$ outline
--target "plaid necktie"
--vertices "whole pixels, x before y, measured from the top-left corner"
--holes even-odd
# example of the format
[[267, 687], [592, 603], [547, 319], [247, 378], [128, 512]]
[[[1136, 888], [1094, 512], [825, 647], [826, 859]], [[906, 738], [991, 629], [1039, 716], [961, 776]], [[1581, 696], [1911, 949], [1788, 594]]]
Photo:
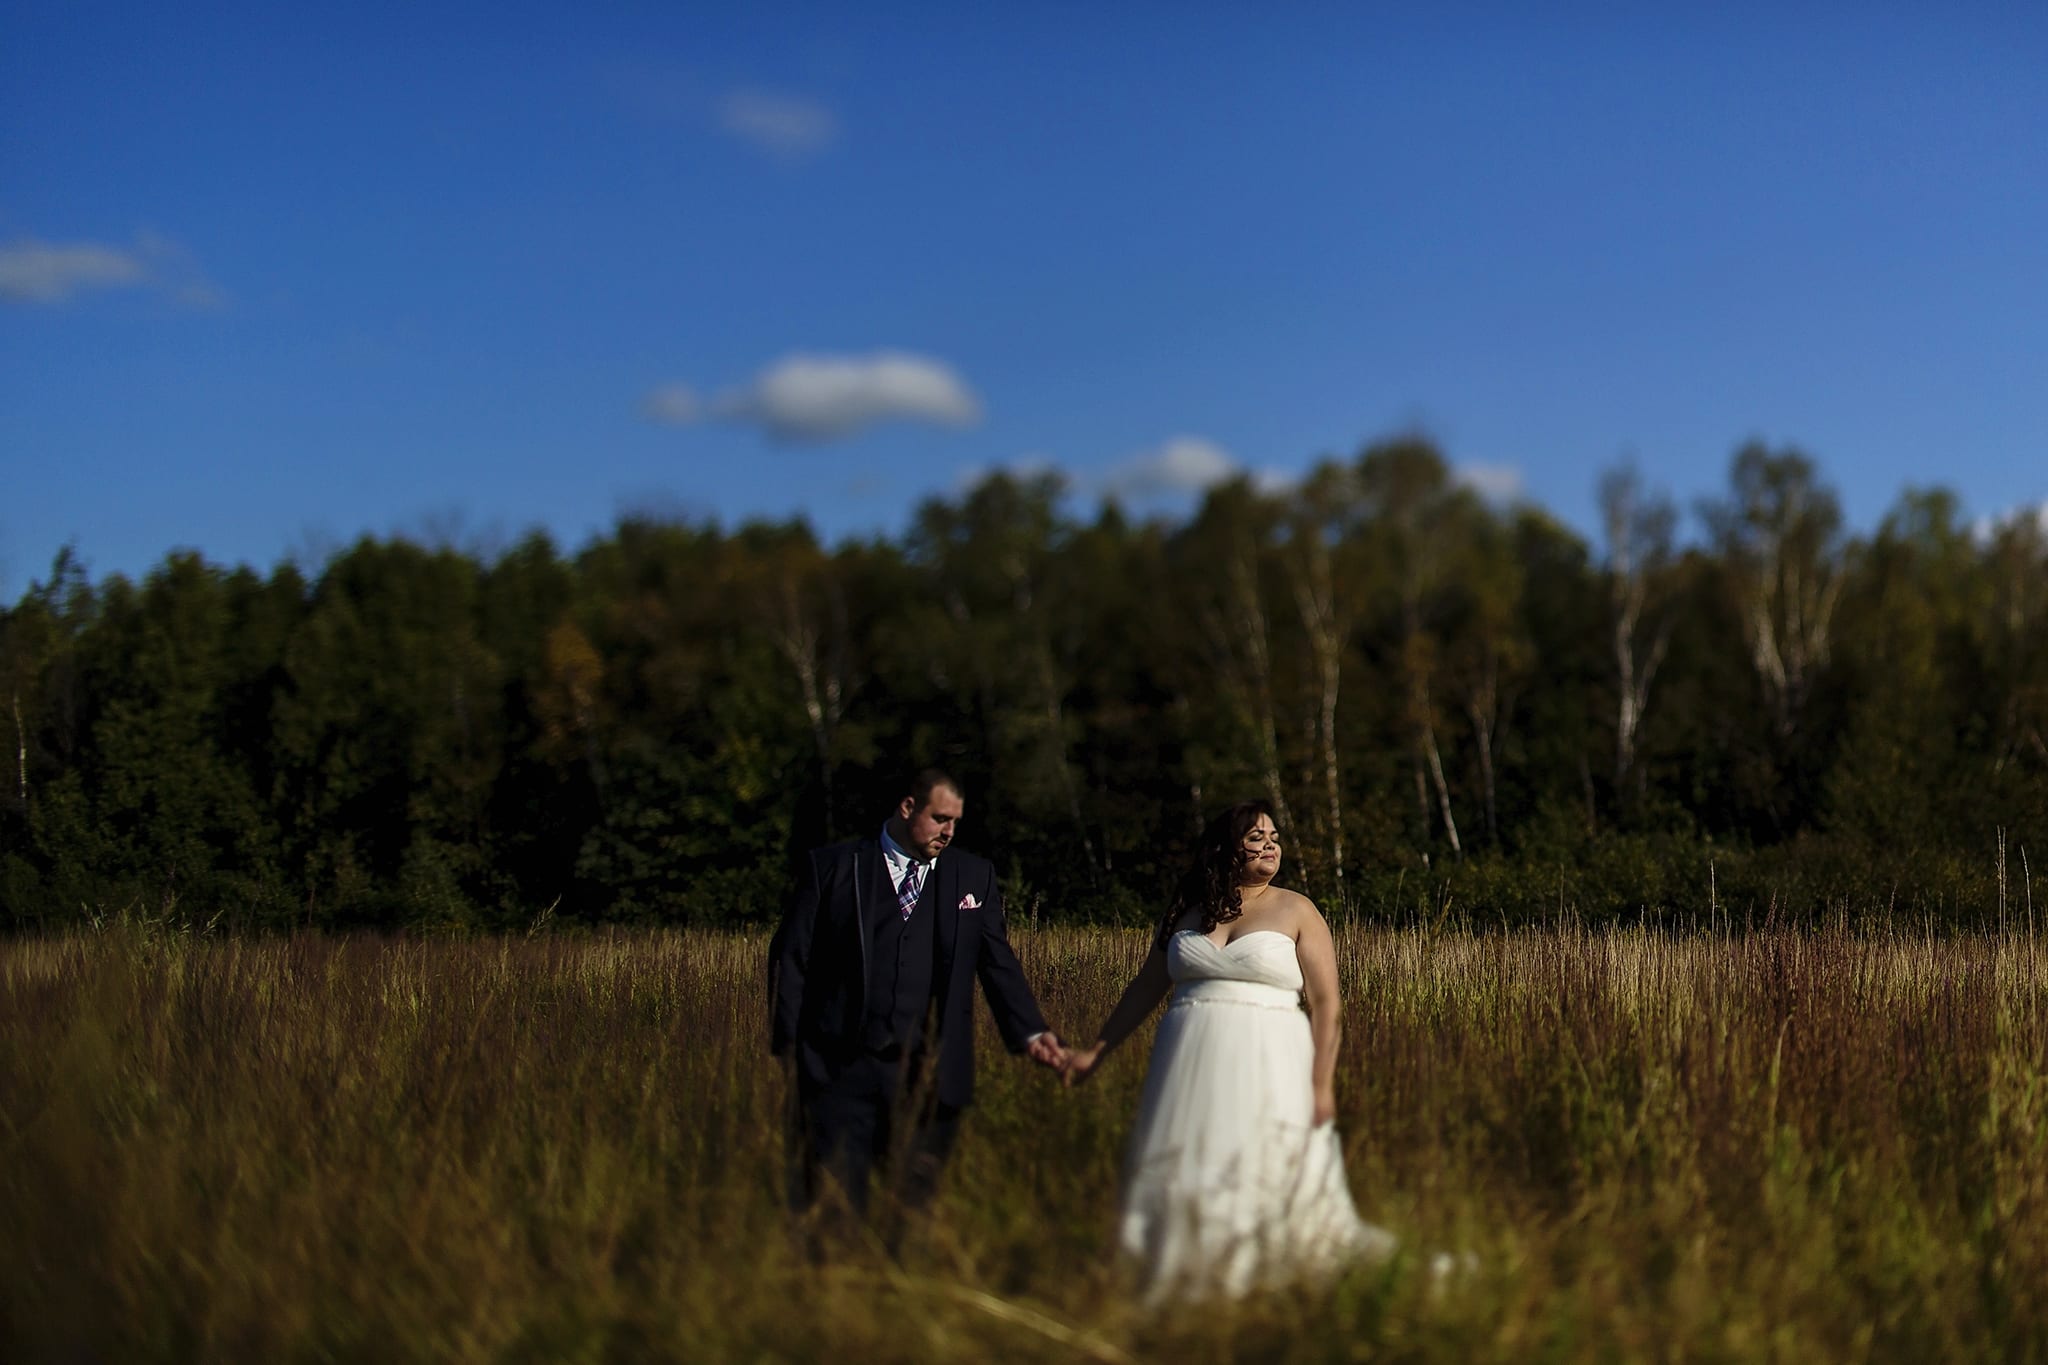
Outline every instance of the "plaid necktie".
[[911, 915], [920, 896], [924, 868], [922, 864], [913, 861], [908, 865], [899, 889], [898, 900], [900, 917], [906, 921]]

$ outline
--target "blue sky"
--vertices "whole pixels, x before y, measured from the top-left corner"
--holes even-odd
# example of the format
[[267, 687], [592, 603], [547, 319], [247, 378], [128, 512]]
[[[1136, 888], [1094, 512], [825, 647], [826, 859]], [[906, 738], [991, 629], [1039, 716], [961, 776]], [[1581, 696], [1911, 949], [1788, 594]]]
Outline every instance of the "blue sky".
[[952, 494], [987, 468], [1056, 466], [1070, 474], [1081, 510], [1106, 492], [1169, 514], [1230, 468], [1281, 480], [1381, 436], [1421, 428], [1482, 488], [1532, 499], [1589, 531], [1598, 472], [1626, 454], [1684, 504], [1721, 489], [1732, 450], [1752, 436], [1810, 452], [1864, 529], [1910, 484], [1951, 486], [1972, 516], [2000, 516], [2048, 497], [2048, 6], [1704, 6], [1687, 18], [1639, 6], [1323, 5], [121, 5], [0, 1], [0, 597], [13, 598], [69, 541], [96, 574], [144, 572], [174, 546], [261, 566], [393, 531], [487, 545], [543, 525], [572, 549], [629, 510], [738, 520], [806, 516], [826, 538], [900, 532], [921, 497]]

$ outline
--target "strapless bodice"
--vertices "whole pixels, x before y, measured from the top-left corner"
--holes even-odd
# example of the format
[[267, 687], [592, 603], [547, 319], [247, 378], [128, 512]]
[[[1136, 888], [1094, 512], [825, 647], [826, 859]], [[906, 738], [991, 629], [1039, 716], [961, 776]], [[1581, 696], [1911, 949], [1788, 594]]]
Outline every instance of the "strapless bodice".
[[1166, 950], [1169, 975], [1175, 983], [1174, 1002], [1203, 999], [1297, 1007], [1304, 982], [1291, 936], [1275, 930], [1253, 930], [1221, 946], [1197, 931], [1187, 930], [1172, 934]]

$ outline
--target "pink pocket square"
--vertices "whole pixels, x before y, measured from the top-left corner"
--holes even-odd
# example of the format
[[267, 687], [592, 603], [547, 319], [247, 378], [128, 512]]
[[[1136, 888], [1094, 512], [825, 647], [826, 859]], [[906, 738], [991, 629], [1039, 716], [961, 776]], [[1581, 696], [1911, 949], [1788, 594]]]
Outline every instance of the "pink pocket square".
[[981, 902], [971, 893], [962, 898], [957, 909], [964, 911], [981, 909]]

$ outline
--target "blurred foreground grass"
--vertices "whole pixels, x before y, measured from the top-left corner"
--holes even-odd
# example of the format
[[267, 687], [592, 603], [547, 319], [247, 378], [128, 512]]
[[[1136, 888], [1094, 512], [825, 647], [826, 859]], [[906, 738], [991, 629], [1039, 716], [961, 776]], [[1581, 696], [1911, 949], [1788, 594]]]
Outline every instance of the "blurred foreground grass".
[[[1135, 1038], [1092, 1086], [1067, 1094], [984, 1039], [982, 1086], [935, 1221], [898, 1265], [854, 1254], [818, 1273], [799, 1267], [781, 1222], [781, 1075], [764, 1055], [762, 938], [667, 932], [527, 940], [197, 939], [129, 931], [0, 943], [0, 1356], [13, 1360], [1173, 1359], [1177, 1360], [2048, 1359], [2048, 962], [2027, 940], [1772, 933], [1723, 938], [1557, 930], [1485, 936], [1351, 928], [1339, 932], [1348, 1018], [1339, 1117], [1361, 1210], [1417, 1249], [1469, 1248], [1481, 1269], [1435, 1290], [1412, 1253], [1316, 1293], [1146, 1317], [1134, 1310], [1110, 1247], [1119, 1161], [1149, 1038]], [[1100, 1020], [1144, 946], [1136, 931], [1059, 930], [1017, 936], [1050, 1019], [1077, 1036]]]

